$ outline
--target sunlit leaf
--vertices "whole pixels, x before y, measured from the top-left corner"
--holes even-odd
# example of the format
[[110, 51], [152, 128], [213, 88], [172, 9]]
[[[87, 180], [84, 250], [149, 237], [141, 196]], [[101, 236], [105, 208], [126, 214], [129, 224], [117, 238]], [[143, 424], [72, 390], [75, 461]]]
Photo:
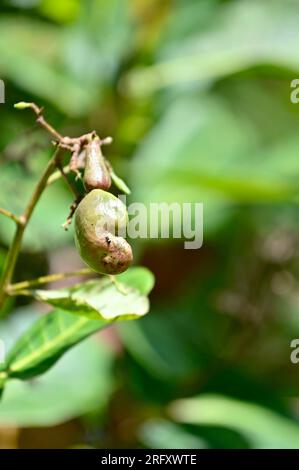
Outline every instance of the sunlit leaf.
[[113, 282], [108, 276], [101, 279], [91, 280], [68, 288], [56, 290], [33, 290], [27, 292], [38, 300], [46, 302], [54, 306], [73, 313], [95, 320], [105, 320], [110, 321], [116, 319], [130, 319], [137, 318], [146, 314], [149, 309], [149, 302], [146, 295], [151, 289], [153, 285], [153, 276], [146, 268], [130, 268], [132, 269], [120, 276]]

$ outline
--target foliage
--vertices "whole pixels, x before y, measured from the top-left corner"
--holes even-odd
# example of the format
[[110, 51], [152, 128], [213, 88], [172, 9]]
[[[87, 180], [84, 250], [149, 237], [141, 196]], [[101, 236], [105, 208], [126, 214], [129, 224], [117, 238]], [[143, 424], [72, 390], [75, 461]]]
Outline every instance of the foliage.
[[[34, 127], [31, 114], [13, 111], [12, 104], [23, 99], [44, 104], [47, 118], [66, 135], [79, 135], [94, 128], [101, 136], [112, 135], [115, 143], [105, 150], [117, 174], [130, 184], [129, 202], [204, 202], [204, 244], [200, 250], [184, 250], [180, 240], [132, 240], [135, 262], [153, 271], [157, 282], [150, 297], [151, 313], [133, 322], [116, 322], [114, 317], [141, 316], [148, 310], [147, 296], [153, 286], [151, 273], [138, 267], [118, 279], [131, 293], [127, 296], [108, 279], [89, 281], [85, 287], [51, 286], [53, 292], [36, 286], [23, 297], [13, 298], [3, 311], [0, 338], [13, 338], [0, 378], [7, 382], [0, 405], [0, 424], [15, 423], [26, 434], [25, 426], [50, 426], [78, 417], [85, 431], [74, 444], [86, 443], [96, 447], [166, 447], [231, 448], [298, 447], [298, 365], [290, 363], [290, 341], [298, 336], [298, 246], [299, 106], [290, 102], [290, 82], [298, 76], [298, 0], [152, 0], [36, 1], [32, 2], [5, 0], [0, 19], [0, 76], [6, 83], [6, 105], [1, 105], [0, 205], [19, 214], [49, 156], [49, 139]], [[45, 275], [50, 267], [79, 268], [80, 262], [73, 247], [72, 230], [67, 235], [61, 227], [72, 199], [62, 181], [56, 181], [45, 192], [29, 225], [15, 277], [16, 282]], [[13, 222], [0, 217], [0, 269], [12, 232]], [[97, 342], [97, 336], [75, 346], [82, 338], [113, 323]], [[56, 309], [35, 319], [44, 302]], [[35, 322], [22, 329], [24, 308]], [[60, 342], [60, 332], [72, 330], [67, 341]], [[68, 371], [69, 384], [63, 390], [63, 376]]]

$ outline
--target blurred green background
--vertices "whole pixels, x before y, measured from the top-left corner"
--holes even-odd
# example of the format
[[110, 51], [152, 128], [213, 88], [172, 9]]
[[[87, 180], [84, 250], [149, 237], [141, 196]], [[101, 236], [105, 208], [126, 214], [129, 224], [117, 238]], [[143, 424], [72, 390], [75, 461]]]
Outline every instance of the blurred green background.
[[[204, 202], [204, 246], [198, 250], [184, 250], [183, 241], [135, 240], [134, 244], [135, 262], [149, 267], [156, 275], [156, 286], [151, 296], [151, 311], [145, 318], [115, 326], [75, 347], [48, 372], [32, 382], [11, 382], [0, 405], [0, 447], [67, 447], [230, 448], [299, 447], [299, 365], [290, 363], [290, 340], [299, 337], [299, 227], [298, 223], [299, 169], [299, 106], [290, 102], [290, 82], [299, 76], [299, 0], [9, 0], [1, 2], [0, 29], [0, 76], [6, 84], [6, 103], [0, 106], [0, 206], [20, 212], [50, 152], [50, 137], [38, 128], [31, 113], [13, 110], [13, 102], [34, 101], [45, 107], [45, 115], [63, 134], [75, 136], [94, 129], [102, 136], [112, 135], [115, 143], [105, 151], [118, 173], [127, 180], [133, 192], [129, 201]], [[61, 181], [56, 183], [44, 194], [30, 225], [18, 265], [16, 281], [53, 272], [81, 267], [71, 234], [61, 230], [72, 197]], [[2, 313], [0, 336], [9, 346], [46, 307], [21, 298], [11, 302]], [[12, 222], [0, 218], [0, 267], [12, 233]]]

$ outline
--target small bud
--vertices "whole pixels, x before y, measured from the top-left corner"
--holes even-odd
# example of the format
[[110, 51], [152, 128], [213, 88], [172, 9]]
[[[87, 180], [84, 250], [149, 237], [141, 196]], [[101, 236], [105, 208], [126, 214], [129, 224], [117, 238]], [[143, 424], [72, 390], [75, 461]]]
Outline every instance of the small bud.
[[24, 102], [21, 102], [14, 104], [14, 108], [21, 110], [27, 109], [32, 107], [32, 103]]

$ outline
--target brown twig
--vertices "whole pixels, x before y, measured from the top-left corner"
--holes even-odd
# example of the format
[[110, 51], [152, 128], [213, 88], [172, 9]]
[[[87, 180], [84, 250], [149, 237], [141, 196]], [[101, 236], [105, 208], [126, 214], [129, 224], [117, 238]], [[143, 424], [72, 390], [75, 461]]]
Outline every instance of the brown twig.
[[45, 130], [51, 134], [59, 141], [63, 139], [59, 132], [54, 129], [46, 120], [43, 115], [43, 108], [41, 108], [37, 105], [34, 103], [28, 103], [22, 102], [15, 105], [16, 109], [31, 109], [37, 116], [37, 123], [41, 125]]
[[77, 208], [82, 198], [81, 196], [78, 196], [76, 200], [71, 204], [70, 208], [70, 212], [65, 223], [61, 226], [66, 230], [68, 230], [68, 228], [72, 221], [72, 219]]
[[75, 186], [72, 184], [64, 170], [64, 168], [61, 163], [62, 162], [58, 162], [57, 166], [61, 174], [61, 175], [64, 179], [71, 191], [75, 197], [76, 198], [80, 197], [79, 196], [79, 194]]

